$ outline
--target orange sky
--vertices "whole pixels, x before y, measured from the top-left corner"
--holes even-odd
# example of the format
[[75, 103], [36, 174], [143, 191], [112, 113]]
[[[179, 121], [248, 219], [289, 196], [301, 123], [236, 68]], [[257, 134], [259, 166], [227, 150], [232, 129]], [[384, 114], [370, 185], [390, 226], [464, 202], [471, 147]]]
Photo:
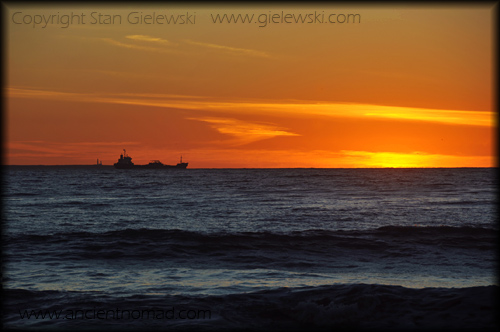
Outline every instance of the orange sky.
[[[125, 148], [137, 165], [156, 158], [167, 164], [177, 163], [181, 154], [191, 168], [246, 167], [497, 167], [493, 83], [493, 5], [407, 6], [357, 6], [318, 4], [311, 6], [262, 5], [225, 7], [193, 5], [186, 7], [157, 4], [150, 6], [128, 4], [119, 6], [7, 5], [6, 60], [5, 164], [93, 164], [97, 158], [111, 166]], [[141, 15], [191, 15], [187, 24], [133, 24], [126, 18]], [[252, 23], [212, 23], [212, 15], [232, 14], [255, 15]], [[330, 14], [359, 14], [360, 22], [323, 23]], [[285, 15], [310, 17], [311, 23], [281, 23]], [[65, 24], [65, 15], [72, 15], [74, 21]], [[106, 14], [114, 18], [114, 22], [106, 21]], [[101, 23], [95, 20], [101, 13]]]

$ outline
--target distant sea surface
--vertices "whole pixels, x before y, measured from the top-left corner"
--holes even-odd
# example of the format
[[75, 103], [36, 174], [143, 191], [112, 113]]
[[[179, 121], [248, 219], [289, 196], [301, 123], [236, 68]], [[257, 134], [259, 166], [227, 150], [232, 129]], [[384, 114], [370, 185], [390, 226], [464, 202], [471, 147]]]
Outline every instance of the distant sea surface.
[[[241, 169], [119, 170], [106, 166], [10, 166], [3, 169], [3, 283], [4, 327], [30, 329], [137, 329], [188, 330], [281, 329], [285, 330], [346, 328], [413, 328], [496, 327], [493, 298], [498, 291], [496, 275], [497, 209], [497, 170], [492, 168], [380, 169]], [[36, 316], [40, 313], [59, 313], [59, 318]]]

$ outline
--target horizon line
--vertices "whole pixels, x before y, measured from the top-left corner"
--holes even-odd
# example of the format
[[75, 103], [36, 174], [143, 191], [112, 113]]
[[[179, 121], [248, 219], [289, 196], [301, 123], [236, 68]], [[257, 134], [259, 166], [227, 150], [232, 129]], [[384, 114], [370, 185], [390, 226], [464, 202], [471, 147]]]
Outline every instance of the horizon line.
[[[188, 168], [191, 169], [257, 169], [434, 169], [438, 168], [449, 169], [476, 168], [497, 168], [500, 166], [448, 166], [444, 167], [440, 166], [436, 166], [432, 167], [210, 167]], [[19, 164], [13, 165], [4, 164], [1, 166], [14, 167], [80, 167], [114, 167], [114, 165], [107, 165], [85, 164], [57, 164], [53, 165], [31, 164]]]

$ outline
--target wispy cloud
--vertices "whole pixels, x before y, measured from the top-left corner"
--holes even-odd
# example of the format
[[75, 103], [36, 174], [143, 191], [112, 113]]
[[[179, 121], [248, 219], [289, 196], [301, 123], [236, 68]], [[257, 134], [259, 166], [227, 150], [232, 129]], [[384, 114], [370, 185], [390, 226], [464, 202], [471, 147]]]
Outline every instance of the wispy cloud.
[[182, 43], [174, 43], [168, 40], [162, 38], [146, 35], [128, 35], [124, 37], [132, 42], [130, 43], [124, 42], [110, 38], [99, 38], [100, 40], [112, 45], [124, 48], [153, 52], [171, 53], [174, 52], [188, 52], [187, 50], [183, 49], [182, 44], [187, 44], [228, 54], [247, 56], [253, 57], [270, 58], [271, 56], [266, 52], [256, 50], [209, 43], [200, 42], [189, 40], [183, 40]]
[[277, 127], [273, 125], [252, 122], [248, 122], [230, 118], [217, 118], [206, 117], [202, 118], [190, 118], [188, 119], [209, 123], [211, 127], [215, 129], [220, 133], [230, 135], [234, 137], [234, 141], [232, 143], [236, 145], [241, 145], [264, 139], [272, 138], [278, 136], [299, 136], [298, 134], [286, 131], [282, 128]]
[[76, 154], [89, 151], [94, 151], [94, 149], [101, 147], [105, 148], [135, 145], [140, 144], [137, 142], [128, 141], [124, 142], [60, 142], [38, 141], [13, 141], [11, 142], [7, 142], [7, 148], [10, 150], [21, 150], [35, 152], [64, 153], [72, 152]]
[[163, 45], [168, 45], [173, 44], [167, 40], [161, 38], [149, 36], [147, 35], [129, 35], [125, 37], [132, 40], [133, 40], [156, 43]]
[[207, 97], [201, 96], [188, 95], [172, 94], [166, 94], [144, 93], [121, 93], [119, 94], [112, 94], [112, 96], [122, 97], [124, 96], [136, 98], [142, 98], [163, 99], [207, 99]]
[[116, 155], [125, 147], [136, 146], [140, 143], [131, 141], [123, 142], [63, 142], [41, 141], [14, 141], [6, 143], [6, 157], [10, 159], [15, 158], [31, 158], [29, 164], [36, 163], [38, 158], [64, 158], [68, 160], [77, 160], [87, 157], [87, 161], [93, 161], [95, 157], [101, 156], [109, 156], [111, 151], [116, 151]]
[[258, 57], [262, 57], [269, 58], [270, 56], [268, 53], [261, 51], [251, 49], [239, 48], [215, 44], [199, 42], [197, 42], [189, 40], [185, 40], [186, 43], [193, 45], [200, 46], [206, 48], [213, 49], [229, 53], [243, 55]]
[[44, 90], [28, 88], [6, 88], [7, 96], [9, 97], [18, 98], [41, 99], [60, 99], [58, 98], [67, 99], [78, 99], [82, 97], [82, 94], [78, 93], [62, 92], [58, 91]]
[[423, 121], [450, 124], [483, 126], [492, 127], [497, 125], [494, 112], [482, 111], [444, 110], [389, 106], [349, 103], [313, 103], [301, 101], [275, 101], [271, 102], [259, 100], [254, 101], [244, 100], [216, 100], [212, 98], [197, 96], [182, 96], [155, 94], [85, 94], [20, 88], [7, 88], [7, 96], [11, 98], [30, 98], [41, 99], [70, 100], [82, 102], [96, 102], [184, 109], [193, 109], [203, 111], [234, 112], [250, 114], [312, 114], [336, 117], [367, 118], [386, 118], [403, 121]]
[[166, 53], [171, 53], [176, 51], [175, 49], [167, 48], [146, 46], [142, 45], [125, 43], [109, 38], [101, 38], [101, 40], [110, 44], [113, 45], [125, 48], [147, 51]]

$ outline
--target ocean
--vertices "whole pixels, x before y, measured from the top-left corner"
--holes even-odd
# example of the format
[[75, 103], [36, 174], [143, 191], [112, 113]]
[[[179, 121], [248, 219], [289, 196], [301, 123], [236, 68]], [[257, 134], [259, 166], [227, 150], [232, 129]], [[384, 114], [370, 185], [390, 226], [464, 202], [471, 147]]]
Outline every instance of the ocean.
[[497, 170], [492, 168], [377, 169], [254, 169], [118, 170], [108, 166], [8, 166], [3, 169], [3, 216], [2, 241], [3, 263], [3, 327], [7, 329], [46, 330], [167, 330], [171, 331], [296, 330], [374, 329], [483, 328], [495, 330], [499, 322], [495, 319], [498, 282], [496, 277], [497, 211]]

